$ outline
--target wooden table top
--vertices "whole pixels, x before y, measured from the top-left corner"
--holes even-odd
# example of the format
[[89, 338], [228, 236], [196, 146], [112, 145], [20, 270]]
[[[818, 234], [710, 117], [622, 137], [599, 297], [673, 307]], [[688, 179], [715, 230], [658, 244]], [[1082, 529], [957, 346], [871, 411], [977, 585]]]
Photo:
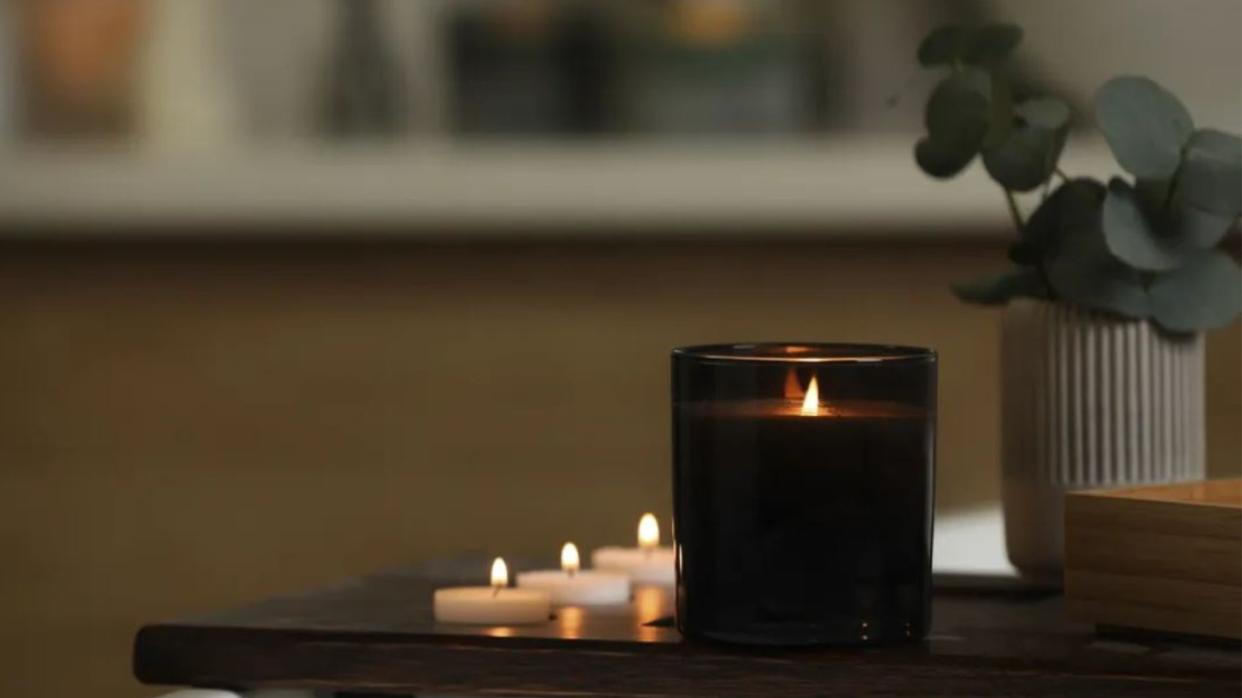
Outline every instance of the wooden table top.
[[1099, 637], [1090, 627], [1065, 621], [1061, 596], [1031, 593], [939, 592], [935, 597], [933, 630], [926, 643], [871, 649], [743, 647], [685, 642], [671, 624], [672, 594], [657, 588], [636, 589], [635, 602], [618, 608], [563, 608], [548, 623], [534, 626], [482, 627], [436, 624], [430, 611], [433, 588], [486, 578], [487, 560], [436, 562], [415, 569], [368, 576], [312, 593], [276, 599], [200, 618], [149, 625], [138, 631], [133, 669], [143, 683], [243, 689], [275, 687], [386, 693], [448, 693], [527, 696], [910, 696], [1077, 695], [1092, 696], [1238, 696], [1242, 688], [1242, 663], [1237, 646], [1200, 644], [1187, 641]]

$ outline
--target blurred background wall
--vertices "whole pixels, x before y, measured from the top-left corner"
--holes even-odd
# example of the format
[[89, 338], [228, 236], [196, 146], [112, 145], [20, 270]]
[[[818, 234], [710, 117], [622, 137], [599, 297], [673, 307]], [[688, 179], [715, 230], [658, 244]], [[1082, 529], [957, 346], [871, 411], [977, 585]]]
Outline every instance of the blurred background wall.
[[[920, 35], [943, 20], [1016, 19], [1029, 33], [1014, 70], [1028, 90], [1064, 90], [1077, 105], [1079, 125], [1067, 167], [1086, 172], [1110, 167], [1089, 130], [1092, 89], [1116, 72], [1148, 73], [1182, 96], [1200, 123], [1238, 131], [1242, 122], [1241, 6], [1233, 0], [1052, 2], [401, 2], [278, 0], [15, 0], [0, 12], [0, 434], [0, 689], [14, 696], [148, 696], [129, 676], [128, 647], [138, 625], [465, 549], [540, 555], [571, 535], [582, 546], [629, 540], [643, 510], [670, 520], [668, 349], [679, 344], [764, 338], [895, 342], [936, 347], [941, 357], [937, 508], [943, 513], [989, 504], [998, 497], [998, 311], [960, 305], [947, 284], [1001, 266], [1009, 231], [1000, 194], [975, 172], [949, 184], [924, 180], [910, 160], [923, 94], [935, 77], [918, 71], [912, 56]], [[1216, 476], [1242, 473], [1242, 336], [1237, 325], [1208, 337], [1209, 464]]]

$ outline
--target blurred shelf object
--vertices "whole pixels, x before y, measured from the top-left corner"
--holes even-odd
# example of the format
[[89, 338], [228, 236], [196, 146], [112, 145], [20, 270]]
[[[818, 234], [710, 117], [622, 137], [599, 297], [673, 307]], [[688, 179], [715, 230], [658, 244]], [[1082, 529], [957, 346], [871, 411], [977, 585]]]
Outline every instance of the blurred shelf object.
[[335, 7], [327, 2], [307, 2], [303, 0], [264, 0], [260, 2], [215, 0], [223, 46], [220, 69], [231, 90], [236, 96], [240, 135], [247, 139], [269, 142], [296, 142], [317, 136], [317, 115], [325, 80], [320, 71], [331, 64], [332, 39], [334, 32]]
[[18, 82], [16, 47], [17, 43], [17, 35], [14, 23], [14, 9], [11, 3], [0, 3], [0, 145], [16, 139], [18, 103], [20, 96]]
[[135, 125], [135, 95], [139, 81], [137, 75], [146, 31], [149, 26], [151, 6], [149, 0], [97, 0], [93, 2], [35, 2], [13, 3], [21, 34], [18, 42], [20, 52], [24, 136], [44, 139], [123, 139], [133, 134]]
[[389, 48], [384, 32], [387, 20], [383, 7], [375, 0], [336, 0], [337, 19], [335, 40], [329, 66], [325, 72], [327, 80], [323, 101], [322, 129], [327, 136], [338, 139], [361, 138], [389, 138], [397, 135], [406, 127], [401, 95], [403, 85], [398, 64]]
[[216, 148], [235, 141], [239, 123], [237, 99], [227, 76], [222, 69], [224, 44], [220, 35], [219, 4], [216, 0], [180, 0], [176, 2], [159, 2], [152, 5], [144, 58], [141, 62], [138, 119], [144, 143], [163, 149]]
[[460, 4], [454, 8], [446, 27], [454, 131], [467, 134], [543, 135], [599, 133], [611, 126], [608, 115], [613, 109], [607, 97], [614, 85], [616, 59], [604, 14], [597, 7], [511, 0], [482, 4]]
[[677, 0], [659, 5], [658, 14], [644, 32], [629, 31], [623, 44], [625, 98], [622, 108], [626, 131], [671, 134], [778, 133], [794, 134], [812, 132], [821, 115], [816, 114], [825, 90], [816, 78], [825, 58], [821, 54], [823, 36], [806, 30], [804, 12], [790, 12], [793, 6], [732, 0]]
[[[587, 238], [770, 235], [813, 238], [936, 237], [995, 237], [1012, 234], [1001, 193], [977, 164], [951, 184], [926, 179], [911, 162], [913, 137], [893, 136], [873, 139], [655, 142], [635, 140], [549, 144], [429, 141], [419, 145], [274, 148], [160, 156], [151, 151], [118, 149], [14, 150], [0, 158], [0, 237], [17, 238], [172, 236], [176, 235], [331, 237], [386, 236], [410, 238], [540, 236]], [[1090, 143], [1072, 146], [1062, 166], [1069, 173], [1102, 175], [1113, 169], [1102, 145]]]

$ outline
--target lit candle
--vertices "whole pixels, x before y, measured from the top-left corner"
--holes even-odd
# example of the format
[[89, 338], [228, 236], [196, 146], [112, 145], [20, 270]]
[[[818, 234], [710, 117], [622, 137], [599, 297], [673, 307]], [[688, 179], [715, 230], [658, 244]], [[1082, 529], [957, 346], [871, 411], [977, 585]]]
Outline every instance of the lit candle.
[[564, 544], [561, 553], [561, 570], [542, 570], [518, 573], [517, 582], [519, 588], [542, 589], [548, 592], [554, 605], [560, 606], [577, 605], [606, 605], [627, 603], [630, 593], [630, 580], [626, 573], [580, 570], [580, 559], [577, 547], [571, 542]]
[[434, 594], [434, 615], [437, 622], [491, 625], [510, 625], [548, 622], [550, 614], [550, 597], [547, 591], [535, 589], [516, 589], [508, 587], [508, 569], [503, 559], [498, 557], [493, 561], [490, 587], [455, 587], [436, 590]]
[[934, 467], [936, 358], [930, 350], [887, 346], [808, 344], [752, 344], [691, 347], [673, 352], [674, 488], [676, 540], [679, 564], [677, 624], [690, 637], [761, 644], [869, 644], [920, 640], [929, 628], [932, 489]]
[[650, 584], [672, 586], [676, 580], [675, 557], [671, 547], [660, 547], [660, 534], [658, 522], [653, 514], [647, 513], [641, 518], [638, 528], [638, 548], [629, 548], [610, 546], [595, 550], [592, 555], [593, 566], [597, 569], [611, 571], [626, 572], [635, 584]]

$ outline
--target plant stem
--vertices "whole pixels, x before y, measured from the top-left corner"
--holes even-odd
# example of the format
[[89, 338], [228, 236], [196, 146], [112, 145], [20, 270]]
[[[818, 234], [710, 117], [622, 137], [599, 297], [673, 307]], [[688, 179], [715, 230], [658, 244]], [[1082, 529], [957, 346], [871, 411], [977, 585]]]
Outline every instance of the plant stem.
[[[1004, 191], [1008, 208], [1015, 227], [1020, 237], [1025, 235], [1024, 226], [1022, 219], [1021, 212], [1019, 208], [1013, 191], [1006, 188], [1002, 190]], [[1048, 277], [1042, 257], [1033, 264], [1042, 281], [1049, 300], [1056, 301], [1057, 297], [1048, 278]]]
[[1185, 161], [1185, 149], [1183, 149], [1181, 158], [1176, 169], [1169, 180], [1164, 199], [1161, 204], [1160, 213], [1162, 214], [1168, 210], [1173, 200]]
[[1069, 182], [1071, 178], [1058, 166], [1054, 168], [1054, 173], [1058, 176], [1065, 182]]
[[1024, 227], [1021, 214], [1015, 197], [1013, 191], [1006, 188], [1004, 191], [1006, 198], [1007, 205], [1017, 233], [1022, 236]]
[[[1017, 203], [1016, 198], [1012, 190], [1005, 188], [1004, 191], [1008, 208], [1019, 237], [1022, 238], [1025, 234], [1021, 213]], [[1047, 298], [1054, 301], [1057, 299], [1047, 275], [1047, 273], [1042, 258], [1036, 260], [1033, 264], [1040, 278], [1047, 293]]]

